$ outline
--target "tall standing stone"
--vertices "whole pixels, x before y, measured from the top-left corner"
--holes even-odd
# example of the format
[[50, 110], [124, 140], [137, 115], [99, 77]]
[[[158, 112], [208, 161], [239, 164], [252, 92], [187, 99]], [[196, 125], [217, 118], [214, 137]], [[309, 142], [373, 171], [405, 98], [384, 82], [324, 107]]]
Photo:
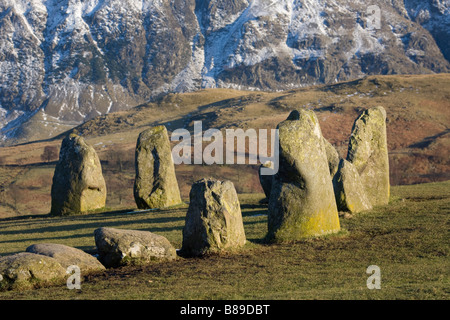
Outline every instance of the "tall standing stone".
[[156, 126], [143, 131], [139, 136], [137, 142], [135, 156], [135, 164], [136, 174], [134, 186], [134, 197], [138, 208], [143, 209], [161, 208], [179, 204], [181, 203], [181, 198], [175, 172], [167, 129], [163, 126]]
[[217, 252], [224, 249], [237, 248], [243, 246], [246, 240], [240, 206], [237, 194], [232, 181], [220, 181], [212, 179], [203, 179], [193, 183], [190, 193], [190, 202], [183, 231], [183, 242], [180, 254], [186, 256], [198, 256], [212, 252]]
[[337, 206], [339, 211], [346, 211], [352, 213], [356, 213], [372, 209], [372, 206], [366, 195], [364, 187], [361, 182], [360, 177], [356, 169], [351, 163], [344, 159], [341, 159], [336, 173], [333, 178], [333, 186], [334, 188]]
[[324, 142], [318, 120], [313, 111], [303, 110], [291, 112], [288, 119], [278, 124], [279, 136], [279, 172], [274, 176], [269, 203], [268, 226], [268, 239], [277, 241], [294, 240], [333, 233], [340, 230], [339, 219]]
[[359, 174], [367, 196], [372, 205], [386, 205], [389, 201], [390, 193], [389, 170], [389, 165], [386, 128], [386, 110], [382, 107], [376, 107], [364, 111], [356, 120], [353, 126], [348, 149], [347, 160], [354, 165]]
[[59, 159], [54, 172], [51, 194], [52, 199], [51, 210], [51, 215], [61, 215], [82, 214], [94, 210], [104, 208], [106, 201], [106, 185], [102, 173], [101, 164], [97, 154], [92, 146], [88, 145], [83, 138], [75, 134], [71, 134], [62, 141]]

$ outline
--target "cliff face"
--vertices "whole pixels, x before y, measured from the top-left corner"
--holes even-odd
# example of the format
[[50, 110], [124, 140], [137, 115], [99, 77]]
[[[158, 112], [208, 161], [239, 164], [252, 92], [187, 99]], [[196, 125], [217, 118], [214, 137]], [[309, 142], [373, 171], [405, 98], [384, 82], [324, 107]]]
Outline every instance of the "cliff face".
[[4, 142], [46, 138], [100, 114], [128, 109], [166, 92], [185, 92], [203, 88], [220, 87], [262, 90], [281, 90], [321, 83], [331, 83], [373, 74], [389, 74], [449, 72], [450, 48], [447, 40], [450, 32], [450, 2], [443, 0], [394, 0], [379, 1], [371, 7], [361, 0], [147, 0], [0, 0], [0, 139]]

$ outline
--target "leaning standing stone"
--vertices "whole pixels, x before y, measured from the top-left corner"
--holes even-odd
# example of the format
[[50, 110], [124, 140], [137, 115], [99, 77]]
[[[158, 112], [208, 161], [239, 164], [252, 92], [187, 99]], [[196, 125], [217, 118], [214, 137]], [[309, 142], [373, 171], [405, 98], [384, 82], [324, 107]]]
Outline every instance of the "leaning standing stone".
[[94, 231], [95, 242], [98, 250], [99, 258], [103, 265], [108, 268], [131, 264], [146, 264], [155, 261], [168, 261], [176, 259], [176, 250], [166, 238], [148, 231], [130, 230], [100, 227]]
[[56, 166], [54, 174], [51, 192], [52, 199], [51, 212], [52, 215], [63, 215], [80, 214], [105, 207], [106, 197], [106, 185], [102, 173], [101, 163], [94, 149], [85, 142], [83, 138], [75, 134], [71, 134], [63, 140], [60, 152], [59, 160]]
[[351, 213], [356, 213], [372, 209], [372, 207], [365, 193], [365, 190], [361, 182], [360, 177], [355, 167], [349, 162], [344, 159], [341, 159], [337, 172], [334, 176], [333, 183], [338, 211], [347, 211]]
[[324, 142], [318, 120], [313, 111], [303, 110], [291, 112], [288, 119], [278, 124], [279, 134], [279, 171], [274, 177], [269, 203], [268, 222], [268, 239], [277, 241], [294, 240], [334, 233], [340, 230], [339, 220]]
[[136, 147], [135, 160], [136, 175], [134, 187], [134, 195], [137, 206], [141, 209], [145, 209], [160, 208], [180, 204], [181, 200], [180, 194], [175, 172], [167, 129], [163, 126], [158, 126], [143, 131], [139, 136]]
[[190, 202], [183, 231], [183, 240], [180, 254], [184, 256], [198, 256], [209, 253], [216, 252], [226, 249], [242, 247], [246, 242], [239, 200], [232, 181], [220, 181], [212, 179], [203, 179], [193, 183], [190, 193]]
[[347, 160], [353, 164], [360, 175], [362, 184], [364, 186], [368, 199], [373, 206], [388, 204], [390, 195], [389, 170], [389, 165], [386, 130], [386, 113], [384, 107], [376, 107], [364, 111], [356, 120], [353, 126], [352, 133], [349, 142]]

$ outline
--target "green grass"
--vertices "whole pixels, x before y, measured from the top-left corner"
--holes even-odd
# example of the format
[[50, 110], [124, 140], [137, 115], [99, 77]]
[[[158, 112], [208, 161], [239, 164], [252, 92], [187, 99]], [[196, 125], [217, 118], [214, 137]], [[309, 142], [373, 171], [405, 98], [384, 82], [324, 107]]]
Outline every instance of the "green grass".
[[[81, 290], [70, 290], [63, 286], [43, 287], [34, 290], [0, 292], [0, 299], [45, 299], [49, 300], [68, 299], [166, 300], [243, 299], [287, 300], [294, 299], [448, 299], [450, 295], [449, 276], [449, 241], [450, 181], [438, 183], [392, 187], [392, 202], [387, 206], [377, 207], [367, 213], [340, 217], [342, 231], [335, 235], [320, 238], [281, 244], [264, 244], [263, 239], [267, 230], [267, 206], [259, 203], [263, 195], [240, 195], [245, 230], [248, 240], [246, 246], [240, 250], [201, 258], [180, 258], [173, 262], [156, 263], [145, 266], [128, 266], [83, 276]], [[69, 245], [91, 252], [95, 249], [93, 230], [103, 226], [131, 229], [148, 230], [164, 236], [177, 248], [181, 247], [183, 226], [187, 205], [173, 209], [150, 212], [107, 212], [75, 217], [63, 217], [33, 216], [0, 220], [0, 255], [6, 255], [25, 250], [28, 245], [41, 242], [51, 242]], [[367, 277], [366, 270], [369, 265], [378, 265], [381, 271], [381, 290], [369, 290], [366, 285]]]

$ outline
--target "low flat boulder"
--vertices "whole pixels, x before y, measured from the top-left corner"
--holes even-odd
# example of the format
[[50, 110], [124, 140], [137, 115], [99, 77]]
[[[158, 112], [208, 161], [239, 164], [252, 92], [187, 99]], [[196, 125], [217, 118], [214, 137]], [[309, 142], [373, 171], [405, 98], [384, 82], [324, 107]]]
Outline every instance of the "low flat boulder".
[[20, 253], [0, 258], [0, 272], [1, 278], [0, 285], [0, 289], [24, 290], [33, 288], [37, 285], [52, 284], [63, 282], [66, 276], [66, 269], [54, 258], [27, 252]]
[[103, 227], [95, 230], [94, 233], [95, 241], [98, 251], [100, 262], [107, 268], [131, 264], [146, 264], [155, 261], [167, 261], [176, 259], [177, 254], [176, 250], [166, 238], [148, 231], [130, 230]]
[[44, 243], [39, 244], [34, 244], [28, 247], [25, 252], [28, 252], [38, 254], [51, 257], [57, 260], [61, 265], [63, 267], [67, 269], [69, 266], [74, 265], [78, 266], [82, 272], [89, 271], [93, 271], [104, 270], [105, 268], [98, 259], [87, 253], [79, 249], [64, 245], [60, 244]]

